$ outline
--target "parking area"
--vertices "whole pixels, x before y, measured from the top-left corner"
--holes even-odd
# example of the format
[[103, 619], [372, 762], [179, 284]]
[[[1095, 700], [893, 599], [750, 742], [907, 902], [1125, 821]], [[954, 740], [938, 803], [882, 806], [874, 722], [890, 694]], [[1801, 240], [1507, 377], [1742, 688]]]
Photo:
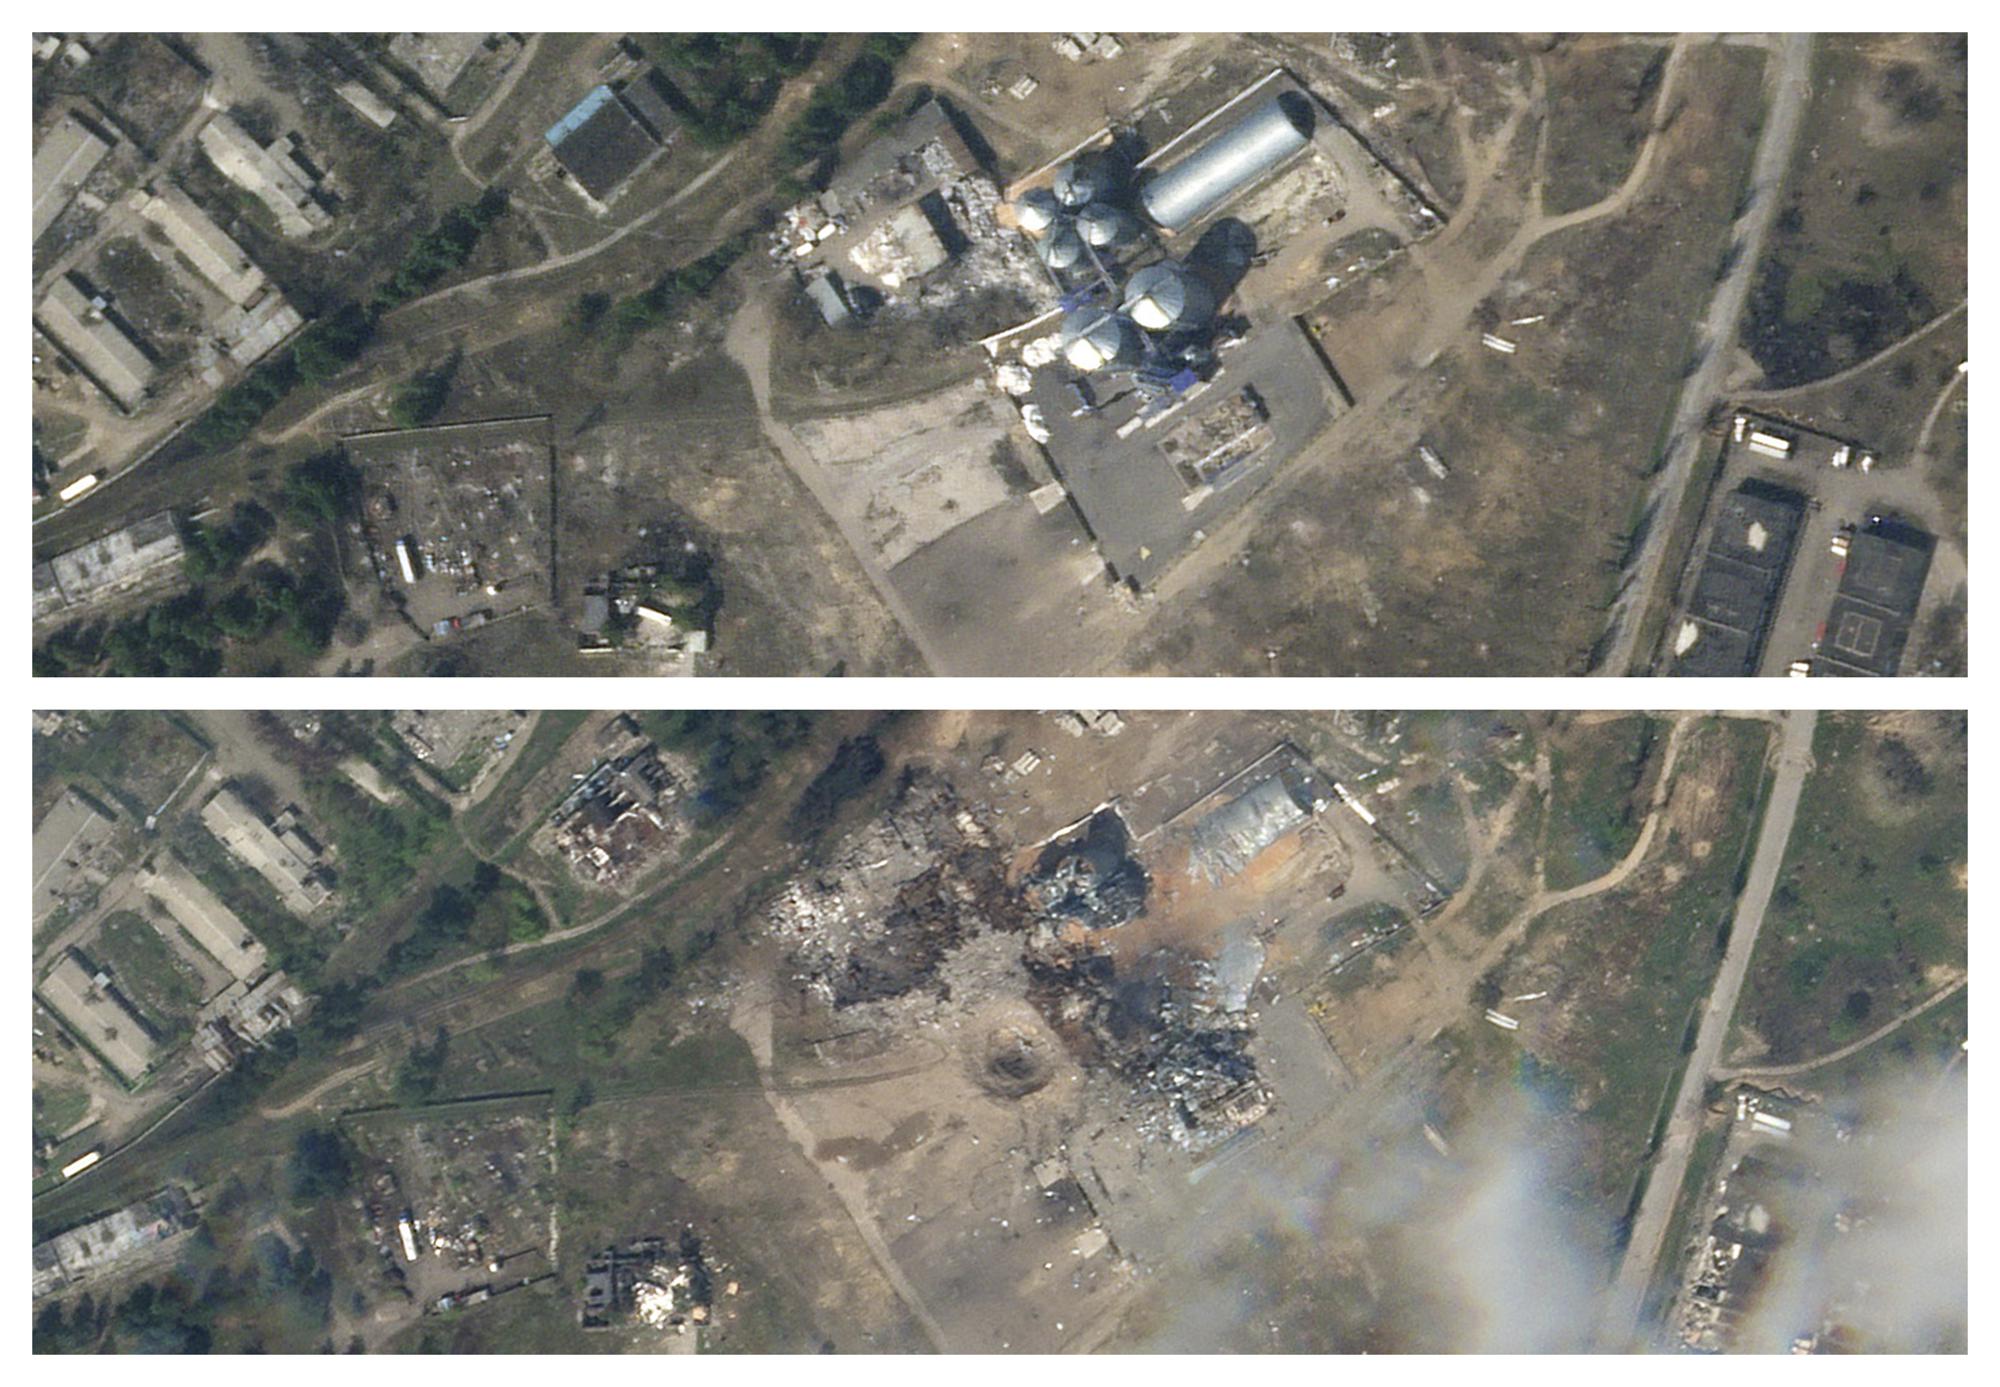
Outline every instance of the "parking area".
[[[1932, 494], [1920, 470], [1882, 462], [1860, 444], [1805, 429], [1780, 419], [1740, 412], [1732, 418], [1709, 518], [1684, 590], [1681, 615], [1669, 630], [1669, 664], [1677, 674], [1751, 673], [1782, 677], [1799, 662], [1807, 662], [1813, 674], [1897, 674], [1905, 643], [1927, 598], [1932, 540], [1921, 524], [1931, 511]], [[1749, 523], [1735, 513], [1745, 493], [1803, 498], [1803, 511], [1760, 630], [1724, 623], [1705, 642], [1715, 658], [1730, 641], [1737, 668], [1722, 670], [1672, 648], [1690, 620], [1706, 625], [1717, 537], [1725, 527]]]
[[[1142, 398], [1113, 379], [1093, 382], [1096, 409], [1085, 413], [1065, 383], [1068, 373], [1054, 366], [1038, 371], [1027, 402], [1039, 406], [1050, 435], [1046, 446], [1056, 471], [1097, 540], [1116, 577], [1141, 590], [1155, 581], [1173, 562], [1254, 495], [1271, 475], [1316, 436], [1345, 405], [1320, 357], [1293, 320], [1285, 319], [1253, 329], [1239, 344], [1221, 354], [1221, 366], [1211, 381], [1177, 408], [1141, 423]], [[1174, 460], [1194, 447], [1204, 418], [1237, 407], [1247, 389], [1262, 406], [1258, 444], [1203, 481], [1192, 480]]]

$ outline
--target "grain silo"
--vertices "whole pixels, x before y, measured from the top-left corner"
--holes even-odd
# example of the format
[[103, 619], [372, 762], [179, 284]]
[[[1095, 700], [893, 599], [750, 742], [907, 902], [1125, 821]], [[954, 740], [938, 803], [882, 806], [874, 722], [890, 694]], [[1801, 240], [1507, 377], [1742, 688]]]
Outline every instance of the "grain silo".
[[1061, 207], [1052, 191], [1045, 188], [1030, 189], [1015, 202], [1014, 209], [1017, 222], [1022, 229], [1032, 234], [1038, 234], [1048, 229], [1055, 222]]
[[1191, 224], [1307, 147], [1315, 124], [1313, 106], [1300, 92], [1286, 92], [1265, 102], [1191, 154], [1154, 176], [1140, 192], [1140, 202], [1148, 217], [1164, 229], [1177, 230]]
[[1055, 223], [1038, 244], [1038, 250], [1045, 264], [1052, 270], [1063, 270], [1075, 265], [1084, 257], [1084, 243], [1074, 226], [1067, 218]]
[[1126, 365], [1136, 362], [1143, 353], [1143, 339], [1132, 321], [1123, 315], [1100, 308], [1087, 308], [1069, 315], [1062, 328], [1062, 347], [1065, 358], [1074, 369], [1087, 374], [1116, 365]]
[[1069, 160], [1057, 167], [1052, 176], [1051, 187], [1054, 196], [1062, 206], [1072, 209], [1081, 208], [1103, 192], [1105, 182], [1101, 166], [1095, 161], [1085, 159]]
[[1127, 243], [1135, 237], [1138, 231], [1138, 223], [1131, 213], [1113, 203], [1100, 201], [1089, 204], [1076, 217], [1076, 227], [1084, 243], [1096, 249], [1108, 249]]
[[1178, 261], [1164, 260], [1145, 267], [1133, 275], [1125, 288], [1123, 310], [1140, 326], [1154, 333], [1192, 330], [1206, 325], [1215, 310], [1214, 295], [1205, 283]]

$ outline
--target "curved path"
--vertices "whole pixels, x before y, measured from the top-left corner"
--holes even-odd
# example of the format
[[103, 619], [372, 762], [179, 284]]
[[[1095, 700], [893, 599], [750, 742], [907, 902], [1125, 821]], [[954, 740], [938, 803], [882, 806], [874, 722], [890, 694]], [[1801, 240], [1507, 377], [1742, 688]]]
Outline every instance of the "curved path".
[[1837, 372], [1792, 386], [1776, 389], [1737, 392], [1743, 400], [1758, 402], [1782, 401], [1823, 387], [1841, 384], [1864, 373], [1925, 338], [1966, 310], [1969, 298], [1947, 310], [1872, 355]]
[[1778, 1078], [1806, 1073], [1846, 1058], [1874, 1044], [1964, 989], [1969, 979], [1961, 977], [1923, 1001], [1906, 1010], [1864, 1037], [1814, 1059], [1785, 1065], [1724, 1068], [1713, 1070], [1713, 1078], [1720, 1080]]

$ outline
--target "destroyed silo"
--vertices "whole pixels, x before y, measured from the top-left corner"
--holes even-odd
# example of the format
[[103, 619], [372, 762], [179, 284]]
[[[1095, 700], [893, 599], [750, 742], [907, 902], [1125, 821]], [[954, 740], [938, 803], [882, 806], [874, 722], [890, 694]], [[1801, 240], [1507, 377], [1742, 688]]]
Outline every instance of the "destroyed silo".
[[1032, 234], [1039, 234], [1047, 230], [1054, 224], [1060, 211], [1060, 205], [1053, 192], [1045, 188], [1036, 188], [1029, 191], [1015, 202], [1014, 209], [1017, 222], [1022, 229]]
[[1100, 249], [1109, 249], [1129, 242], [1137, 234], [1138, 226], [1135, 218], [1124, 209], [1108, 202], [1093, 202], [1081, 211], [1075, 219], [1078, 233], [1087, 245]]
[[1143, 349], [1142, 339], [1132, 320], [1121, 314], [1098, 308], [1088, 308], [1071, 314], [1065, 321], [1062, 332], [1064, 357], [1075, 370], [1087, 374], [1117, 365], [1128, 365], [1138, 361]]
[[1204, 326], [1212, 317], [1215, 306], [1213, 294], [1202, 280], [1177, 261], [1165, 260], [1146, 267], [1135, 273], [1126, 286], [1123, 309], [1139, 326], [1154, 332], [1190, 331]]
[[1039, 252], [1045, 264], [1053, 270], [1068, 269], [1084, 257], [1084, 243], [1073, 225], [1066, 219], [1055, 224], [1039, 243]]
[[1052, 176], [1051, 187], [1054, 197], [1062, 206], [1072, 209], [1081, 208], [1102, 193], [1104, 181], [1101, 167], [1093, 160], [1070, 160], [1059, 166]]
[[1179, 230], [1219, 207], [1223, 202], [1307, 147], [1316, 121], [1311, 103], [1298, 92], [1287, 92], [1264, 103], [1191, 154], [1156, 175], [1140, 192], [1140, 202], [1148, 217], [1167, 230]]

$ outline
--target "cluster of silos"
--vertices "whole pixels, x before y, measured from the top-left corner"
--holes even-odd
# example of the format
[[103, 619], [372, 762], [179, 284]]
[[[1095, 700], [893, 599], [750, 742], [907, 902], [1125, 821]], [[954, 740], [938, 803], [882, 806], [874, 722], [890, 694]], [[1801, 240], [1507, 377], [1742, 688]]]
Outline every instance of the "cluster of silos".
[[1110, 198], [1121, 181], [1108, 156], [1100, 154], [1068, 160], [1055, 170], [1049, 187], [1030, 190], [1013, 205], [1018, 223], [1035, 240], [1041, 260], [1053, 271], [1066, 271], [1087, 264], [1090, 251], [1111, 252], [1131, 242], [1139, 232], [1138, 218]]
[[1133, 366], [1148, 358], [1160, 359], [1160, 344], [1201, 331], [1211, 322], [1217, 303], [1208, 285], [1179, 261], [1163, 260], [1140, 269], [1127, 283], [1116, 308], [1091, 305], [1068, 314], [1060, 331], [1063, 357], [1079, 373], [1090, 374], [1122, 366]]

